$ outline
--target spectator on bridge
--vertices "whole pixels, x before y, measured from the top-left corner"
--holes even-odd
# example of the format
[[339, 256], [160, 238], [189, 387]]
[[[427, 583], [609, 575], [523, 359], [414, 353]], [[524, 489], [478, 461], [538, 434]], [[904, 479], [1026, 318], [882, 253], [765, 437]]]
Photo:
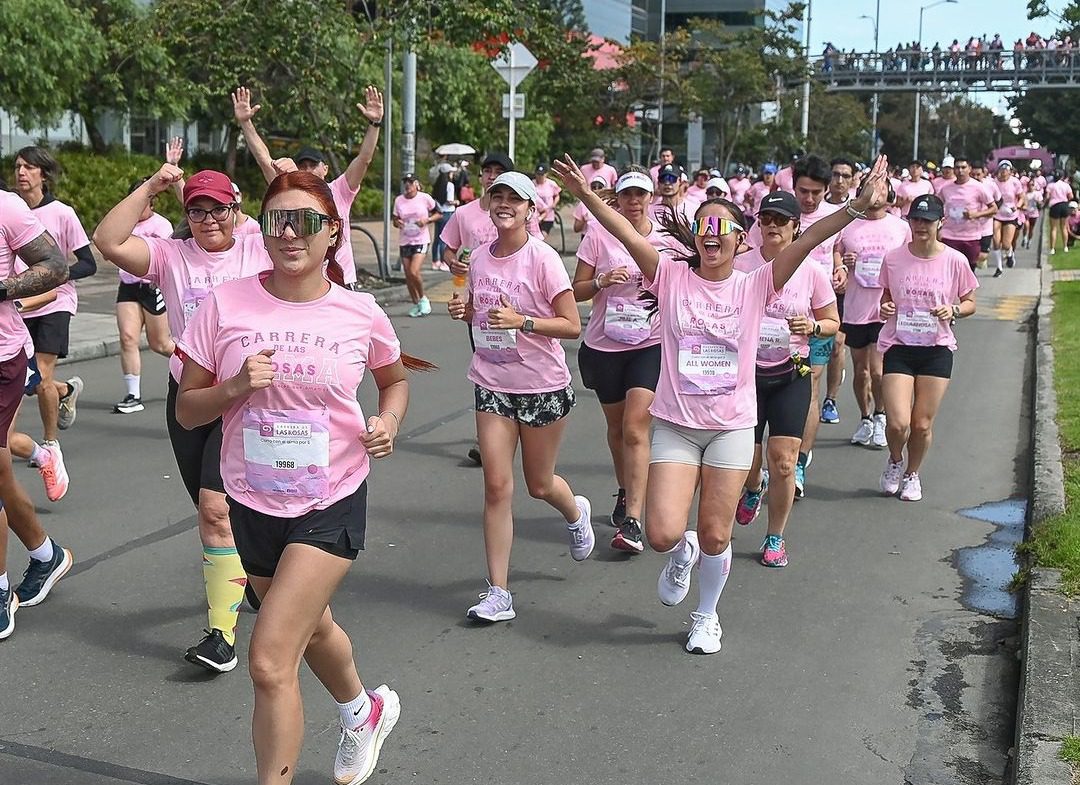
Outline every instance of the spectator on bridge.
[[1004, 45], [1000, 35], [996, 33], [989, 45], [990, 57], [990, 67], [997, 69], [1003, 68], [1003, 55]]
[[949, 48], [950, 55], [949, 64], [950, 70], [959, 70], [959, 62], [961, 47], [957, 39], [954, 39]]
[[1013, 70], [1020, 70], [1022, 63], [1024, 44], [1023, 39], [1017, 39], [1013, 46]]
[[934, 46], [931, 51], [931, 57], [934, 71], [938, 71], [941, 70], [942, 60], [942, 50], [938, 42], [935, 42]]

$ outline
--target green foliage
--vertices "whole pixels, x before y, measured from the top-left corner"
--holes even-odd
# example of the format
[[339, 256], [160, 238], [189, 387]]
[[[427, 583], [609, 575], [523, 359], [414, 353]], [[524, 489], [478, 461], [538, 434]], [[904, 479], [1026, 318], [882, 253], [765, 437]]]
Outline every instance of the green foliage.
[[1061, 759], [1071, 763], [1075, 766], [1080, 765], [1080, 737], [1076, 736], [1068, 736], [1063, 739], [1060, 754]]
[[22, 127], [46, 127], [52, 125], [71, 104], [86, 74], [98, 69], [103, 57], [104, 43], [90, 21], [88, 14], [64, 0], [3, 0], [0, 16], [0, 39], [2, 51], [0, 58], [0, 106], [12, 115]]
[[1030, 90], [1008, 100], [1016, 118], [1020, 120], [1023, 134], [1056, 153], [1073, 157], [1080, 156], [1080, 108], [1075, 99], [1075, 90]]
[[[983, 160], [994, 148], [1020, 143], [1005, 118], [962, 96], [945, 99], [939, 96], [924, 94], [922, 98], [920, 137], [920, 156], [939, 162], [947, 149], [953, 154], [962, 153], [976, 160]], [[913, 94], [883, 95], [880, 101], [879, 127], [882, 143], [882, 151], [895, 161], [909, 160], [912, 152], [914, 99]]]

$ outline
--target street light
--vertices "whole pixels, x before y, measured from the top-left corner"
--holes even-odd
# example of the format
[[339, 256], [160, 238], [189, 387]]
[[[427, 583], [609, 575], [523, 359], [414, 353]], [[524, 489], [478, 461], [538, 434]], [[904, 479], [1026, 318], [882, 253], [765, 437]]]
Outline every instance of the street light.
[[[921, 94], [918, 84], [916, 84], [915, 95], [915, 113], [914, 126], [913, 159], [918, 161], [919, 155], [920, 118], [921, 110]], [[936, 1], [920, 7], [918, 34], [917, 42], [921, 53], [922, 46], [923, 16], [925, 10], [944, 4], [957, 4], [960, 0], [936, 0]]]
[[[872, 110], [872, 129], [870, 155], [869, 161], [873, 162], [876, 158], [878, 146], [877, 143], [877, 132], [879, 105], [879, 97], [876, 89], [873, 95]], [[858, 19], [867, 19], [873, 24], [874, 32], [874, 52], [876, 57], [879, 49], [879, 30], [880, 8], [880, 0], [877, 0], [876, 15], [873, 19], [868, 15], [861, 15]], [[876, 76], [874, 81], [877, 82]]]

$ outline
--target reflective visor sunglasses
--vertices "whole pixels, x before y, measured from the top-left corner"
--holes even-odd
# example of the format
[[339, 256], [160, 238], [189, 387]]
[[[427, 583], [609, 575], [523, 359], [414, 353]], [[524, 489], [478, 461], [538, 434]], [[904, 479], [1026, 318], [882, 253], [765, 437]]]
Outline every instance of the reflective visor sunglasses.
[[710, 215], [695, 219], [691, 224], [691, 230], [694, 235], [699, 236], [706, 236], [708, 235], [723, 236], [742, 230], [742, 227], [734, 221], [714, 215]]
[[288, 225], [297, 237], [305, 237], [319, 233], [325, 225], [333, 223], [334, 219], [330, 216], [308, 208], [289, 210], [269, 210], [261, 214], [258, 219], [262, 234], [273, 237], [281, 237]]

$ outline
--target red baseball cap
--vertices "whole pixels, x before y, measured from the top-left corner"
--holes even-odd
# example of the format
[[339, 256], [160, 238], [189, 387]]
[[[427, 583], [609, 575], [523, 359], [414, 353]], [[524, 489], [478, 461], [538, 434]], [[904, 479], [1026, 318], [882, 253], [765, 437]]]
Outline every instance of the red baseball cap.
[[202, 170], [186, 180], [183, 191], [183, 200], [185, 208], [193, 199], [200, 197], [208, 197], [221, 204], [234, 204], [236, 199], [231, 180], [226, 174], [212, 170]]

